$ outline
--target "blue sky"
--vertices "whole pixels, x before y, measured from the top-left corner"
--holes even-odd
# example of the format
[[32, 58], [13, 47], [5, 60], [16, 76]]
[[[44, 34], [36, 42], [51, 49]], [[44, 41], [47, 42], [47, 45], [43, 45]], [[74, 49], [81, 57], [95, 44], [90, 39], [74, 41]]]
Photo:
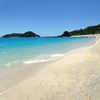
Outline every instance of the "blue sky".
[[65, 30], [69, 31], [77, 29], [84, 28], [90, 25], [95, 25], [100, 24], [100, 0], [0, 0], [0, 34], [5, 34], [15, 32], [19, 32], [32, 31], [37, 33], [43, 36], [48, 35], [55, 35], [62, 34]]

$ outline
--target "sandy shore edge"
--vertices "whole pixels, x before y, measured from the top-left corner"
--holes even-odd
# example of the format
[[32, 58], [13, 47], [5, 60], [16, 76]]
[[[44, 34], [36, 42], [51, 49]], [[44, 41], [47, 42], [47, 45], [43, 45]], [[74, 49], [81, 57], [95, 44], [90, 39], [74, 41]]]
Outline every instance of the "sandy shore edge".
[[20, 99], [27, 100], [99, 100], [100, 96], [100, 79], [99, 81], [100, 75], [99, 76], [100, 70], [100, 66], [99, 68], [100, 63], [99, 58], [100, 60], [100, 40], [98, 40], [94, 45], [87, 47], [81, 49], [77, 51], [65, 56], [61, 59], [51, 64], [47, 67], [39, 72], [35, 77], [32, 77], [20, 83], [6, 91], [0, 94], [0, 100], [22, 100]]

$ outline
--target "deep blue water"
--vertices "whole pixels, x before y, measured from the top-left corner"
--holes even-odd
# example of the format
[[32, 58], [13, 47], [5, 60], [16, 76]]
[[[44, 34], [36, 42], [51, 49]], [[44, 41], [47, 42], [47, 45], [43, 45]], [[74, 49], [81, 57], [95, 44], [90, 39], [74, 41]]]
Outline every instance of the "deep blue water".
[[0, 38], [0, 68], [8, 67], [9, 66], [15, 64], [21, 64], [19, 63], [24, 64], [35, 63], [40, 61], [40, 62], [54, 59], [64, 55], [66, 52], [71, 50], [76, 49], [83, 46], [87, 46], [90, 43], [96, 40], [94, 39], [96, 38], [84, 38], [74, 37], [70, 37], [68, 38]]

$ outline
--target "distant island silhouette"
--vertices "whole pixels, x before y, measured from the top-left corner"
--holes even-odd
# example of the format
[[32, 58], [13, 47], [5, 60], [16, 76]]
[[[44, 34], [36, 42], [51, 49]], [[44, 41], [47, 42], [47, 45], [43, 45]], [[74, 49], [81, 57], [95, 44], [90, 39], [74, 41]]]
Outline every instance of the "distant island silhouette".
[[[84, 29], [75, 30], [70, 32], [66, 31], [62, 32], [64, 33], [58, 36], [50, 36], [53, 37], [67, 37], [79, 35], [85, 35], [96, 34], [100, 34], [100, 25], [96, 25], [94, 26], [90, 26]], [[7, 34], [1, 37], [5, 38], [16, 37], [39, 37], [41, 36], [31, 31], [27, 31], [29, 32], [21, 33], [15, 33]], [[47, 37], [49, 37], [48, 35]]]
[[100, 25], [96, 25], [94, 26], [90, 26], [84, 29], [75, 30], [70, 32], [67, 31], [63, 32], [63, 34], [58, 37], [67, 37], [79, 35], [85, 35], [96, 34], [100, 34]]
[[29, 32], [21, 33], [15, 33], [7, 34], [1, 37], [3, 37], [3, 38], [16, 37], [41, 37], [35, 33], [31, 31], [27, 31]]

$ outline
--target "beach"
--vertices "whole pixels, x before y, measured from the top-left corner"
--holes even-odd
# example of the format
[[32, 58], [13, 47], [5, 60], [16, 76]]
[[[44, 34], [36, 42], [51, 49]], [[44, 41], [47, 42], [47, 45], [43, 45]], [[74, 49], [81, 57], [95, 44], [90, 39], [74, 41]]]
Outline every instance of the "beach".
[[80, 35], [70, 36], [73, 37], [96, 37], [96, 38], [100, 37], [100, 35], [98, 34], [90, 34], [88, 35]]
[[30, 78], [25, 79], [14, 86], [5, 91], [4, 90], [1, 94], [0, 92], [0, 100], [99, 100], [100, 96], [100, 40], [99, 40], [94, 44], [90, 46], [86, 47], [85, 47], [81, 49], [69, 54], [70, 55], [66, 55], [62, 58], [52, 63], [43, 69], [37, 74], [33, 77], [28, 77]]
[[[50, 38], [42, 37], [44, 38], [39, 37], [41, 38], [0, 38], [0, 93], [1, 93], [11, 88], [17, 84], [23, 81], [29, 79], [27, 78], [33, 77], [42, 70], [46, 68], [50, 64], [57, 61], [57, 60], [62, 59], [64, 55], [68, 55], [73, 52], [76, 51], [77, 51], [77, 49], [83, 48], [92, 44], [96, 41], [96, 38], [94, 37], [73, 37], [54, 38]], [[41, 45], [40, 43], [41, 41]]]

